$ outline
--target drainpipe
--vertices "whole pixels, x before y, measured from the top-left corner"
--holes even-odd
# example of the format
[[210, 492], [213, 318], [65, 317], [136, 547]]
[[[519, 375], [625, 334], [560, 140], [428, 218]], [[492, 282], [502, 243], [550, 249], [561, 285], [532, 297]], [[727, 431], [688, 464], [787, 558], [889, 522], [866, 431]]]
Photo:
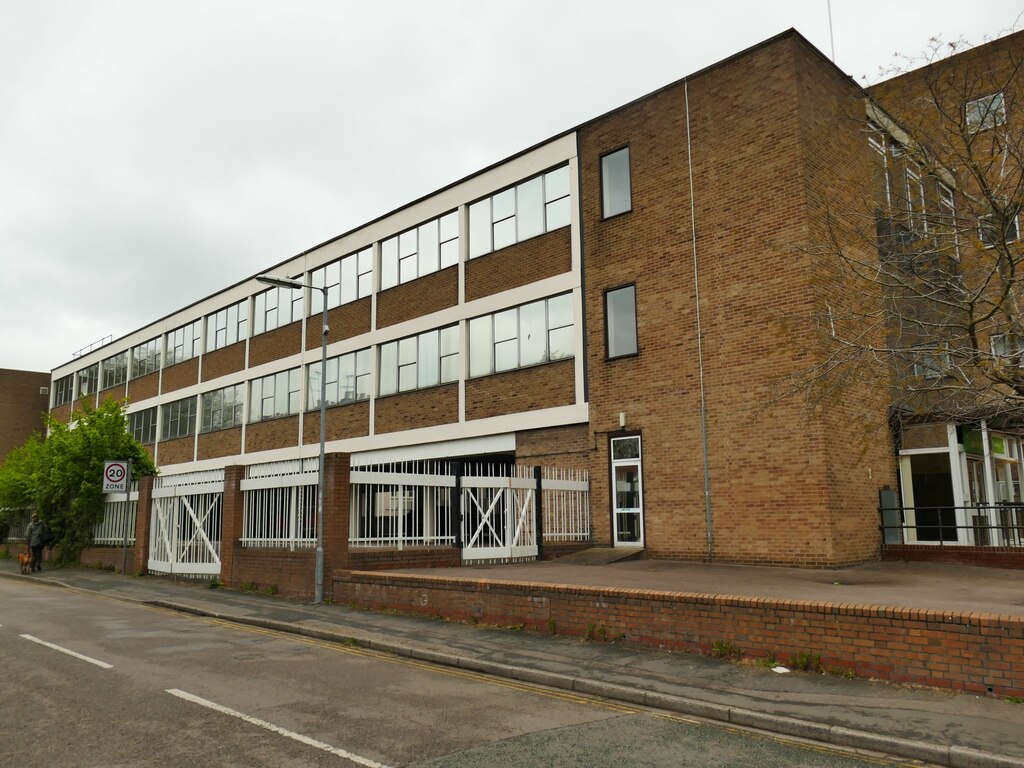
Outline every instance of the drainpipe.
[[713, 547], [714, 543], [713, 530], [709, 462], [708, 424], [702, 344], [702, 334], [698, 263], [694, 189], [691, 142], [690, 116], [687, 78], [684, 82], [684, 94], [686, 127], [687, 163], [689, 182], [693, 271], [694, 277], [696, 329], [699, 376], [701, 425], [707, 545], [706, 560], [713, 561]]

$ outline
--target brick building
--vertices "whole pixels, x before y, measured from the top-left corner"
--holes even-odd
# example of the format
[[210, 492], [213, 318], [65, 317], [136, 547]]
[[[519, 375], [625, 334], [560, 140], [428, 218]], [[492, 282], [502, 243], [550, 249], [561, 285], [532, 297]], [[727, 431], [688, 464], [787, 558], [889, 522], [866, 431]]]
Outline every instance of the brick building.
[[[224, 541], [235, 535], [234, 563], [261, 552], [286, 569], [300, 527], [309, 541], [310, 482], [295, 481], [260, 519], [254, 494], [284, 473], [309, 478], [319, 450], [321, 308], [327, 299], [326, 444], [329, 466], [342, 466], [326, 493], [325, 534], [368, 561], [388, 548], [404, 564], [413, 556], [396, 531], [418, 526], [420, 545], [453, 514], [480, 524], [433, 540], [467, 547], [499, 516], [431, 494], [448, 480], [409, 493], [405, 484], [438, 461], [458, 461], [456, 493], [474, 486], [467, 466], [503, 474], [511, 463], [589, 473], [589, 519], [575, 543], [644, 549], [649, 557], [833, 567], [879, 557], [878, 494], [898, 489], [886, 378], [859, 378], [827, 407], [810, 407], [800, 397], [773, 401], [775, 383], [809, 368], [826, 352], [814, 328], [791, 320], [822, 310], [842, 275], [815, 253], [821, 242], [835, 242], [869, 262], [879, 251], [829, 212], [856, 209], [871, 191], [876, 159], [865, 127], [876, 110], [864, 91], [792, 29], [265, 270], [309, 285], [304, 290], [270, 287], [250, 277], [53, 370], [53, 415], [69, 419], [78, 399], [129, 398], [129, 428], [150, 451], [163, 475], [139, 503], [186, 497], [193, 530], [224, 514]], [[359, 524], [348, 471], [392, 471], [391, 486], [373, 485]], [[224, 491], [223, 502], [198, 502], [204, 482]], [[165, 529], [145, 532], [147, 517], [136, 530], [153, 545]], [[444, 513], [424, 524], [428, 510]]]
[[14, 449], [23, 444], [30, 435], [44, 431], [45, 427], [43, 416], [47, 411], [49, 403], [48, 390], [50, 383], [50, 374], [46, 372], [38, 372], [7, 369], [0, 369], [0, 463]]

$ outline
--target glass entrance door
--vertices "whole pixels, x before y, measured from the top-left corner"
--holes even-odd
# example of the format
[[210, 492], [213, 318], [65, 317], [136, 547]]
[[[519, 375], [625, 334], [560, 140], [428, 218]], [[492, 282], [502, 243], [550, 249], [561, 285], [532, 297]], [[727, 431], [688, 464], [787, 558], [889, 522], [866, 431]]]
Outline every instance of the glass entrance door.
[[611, 474], [613, 510], [612, 520], [613, 528], [613, 542], [615, 546], [643, 546], [644, 536], [642, 493], [642, 472], [640, 437], [611, 438]]

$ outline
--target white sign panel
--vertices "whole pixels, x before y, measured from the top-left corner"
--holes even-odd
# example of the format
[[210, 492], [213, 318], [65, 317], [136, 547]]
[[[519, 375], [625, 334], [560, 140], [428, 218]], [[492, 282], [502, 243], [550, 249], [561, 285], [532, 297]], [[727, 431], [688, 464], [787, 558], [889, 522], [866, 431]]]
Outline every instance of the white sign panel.
[[128, 461], [124, 460], [105, 461], [103, 477], [103, 493], [118, 492], [126, 493], [128, 490]]

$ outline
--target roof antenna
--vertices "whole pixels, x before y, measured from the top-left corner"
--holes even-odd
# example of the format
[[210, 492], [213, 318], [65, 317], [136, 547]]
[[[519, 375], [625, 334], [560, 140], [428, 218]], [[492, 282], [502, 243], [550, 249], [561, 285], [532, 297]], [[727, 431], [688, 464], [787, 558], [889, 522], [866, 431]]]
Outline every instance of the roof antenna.
[[831, 51], [831, 58], [834, 64], [835, 62], [835, 51], [833, 30], [831, 6], [831, 0], [827, 0], [828, 16]]

